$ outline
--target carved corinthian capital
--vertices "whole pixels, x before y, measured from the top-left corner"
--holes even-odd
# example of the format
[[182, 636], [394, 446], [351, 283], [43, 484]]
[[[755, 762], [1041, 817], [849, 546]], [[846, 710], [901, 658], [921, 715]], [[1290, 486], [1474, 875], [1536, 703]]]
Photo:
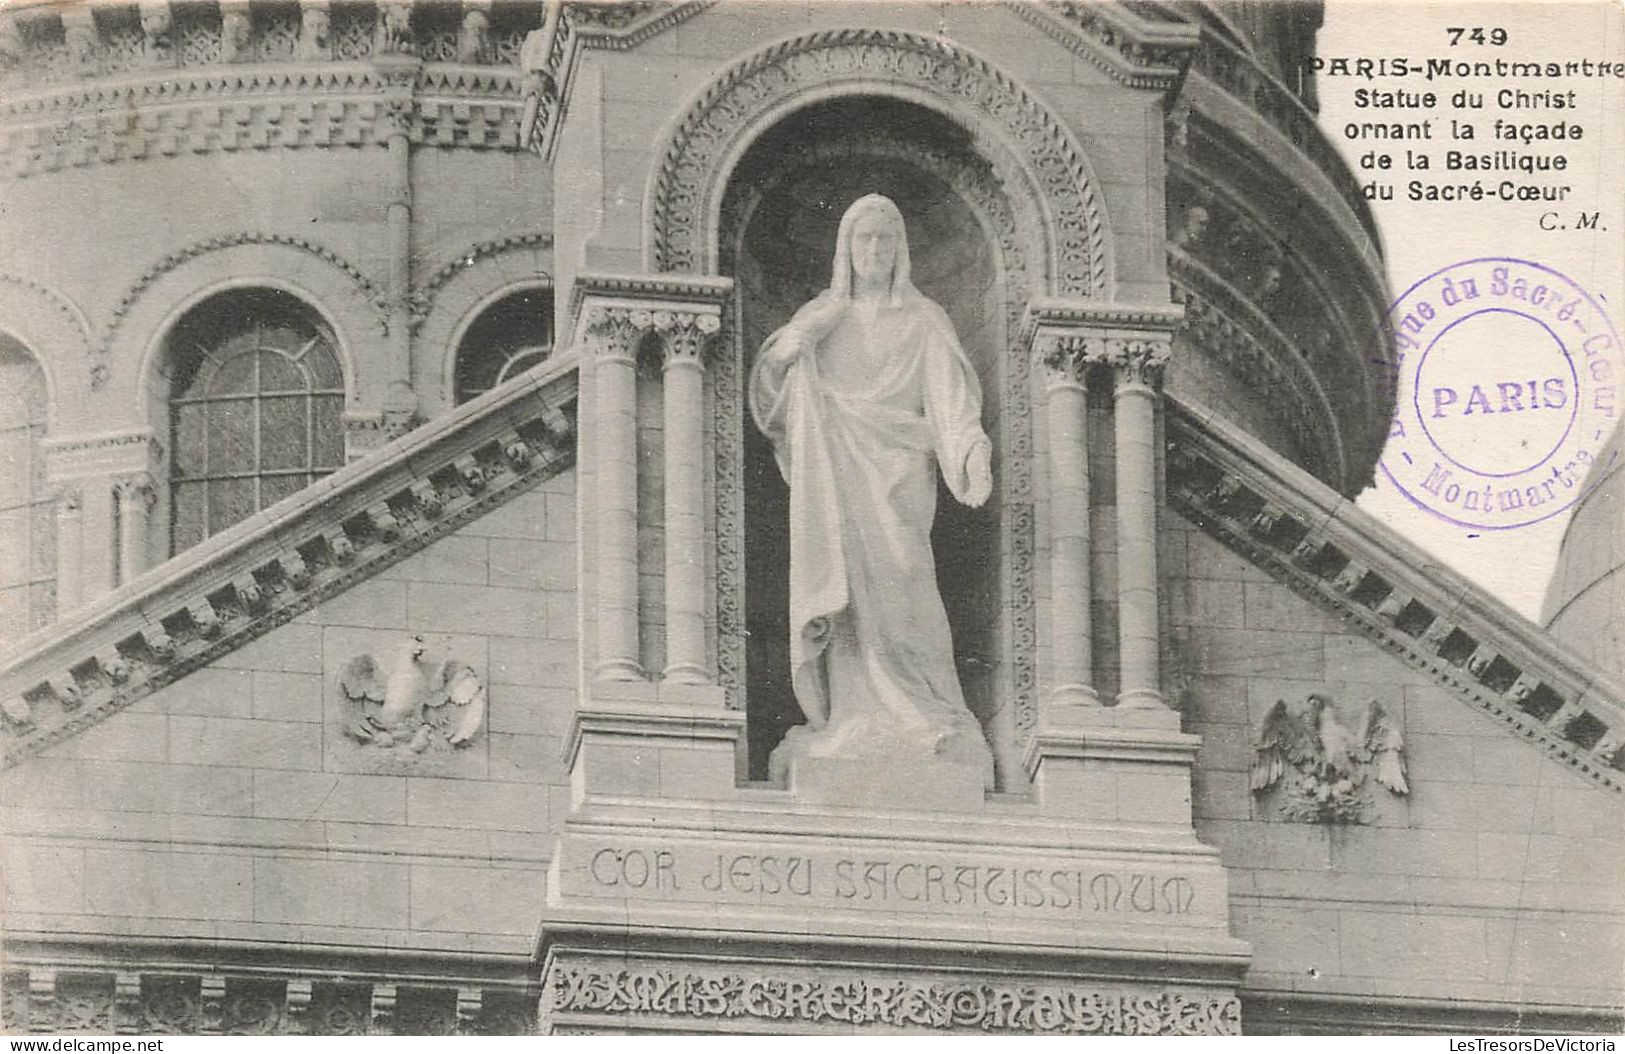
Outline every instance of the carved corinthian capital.
[[1106, 340], [1106, 360], [1117, 372], [1119, 384], [1136, 384], [1155, 388], [1160, 386], [1165, 368], [1171, 357], [1171, 339], [1164, 334], [1130, 337], [1113, 337]]
[[115, 490], [121, 502], [139, 502], [142, 508], [150, 510], [157, 501], [157, 482], [153, 475], [144, 471], [120, 477], [114, 483]]
[[1105, 342], [1103, 338], [1075, 332], [1040, 332], [1034, 341], [1034, 353], [1035, 367], [1043, 374], [1046, 391], [1061, 387], [1086, 388], [1089, 367], [1103, 360]]
[[719, 315], [715, 312], [704, 312], [660, 310], [653, 313], [653, 325], [661, 341], [664, 365], [668, 367], [683, 365], [702, 366], [705, 351], [711, 339], [721, 328]]
[[587, 307], [584, 328], [589, 353], [600, 359], [634, 359], [641, 339], [653, 328], [653, 312], [645, 309], [613, 305], [598, 304]]

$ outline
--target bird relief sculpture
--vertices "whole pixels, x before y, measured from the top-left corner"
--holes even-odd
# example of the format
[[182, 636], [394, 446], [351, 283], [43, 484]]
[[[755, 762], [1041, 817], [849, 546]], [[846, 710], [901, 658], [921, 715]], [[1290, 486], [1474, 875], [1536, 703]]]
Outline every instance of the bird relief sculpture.
[[346, 702], [343, 731], [357, 742], [390, 751], [408, 751], [415, 754], [466, 746], [478, 736], [486, 720], [486, 689], [472, 667], [456, 659], [426, 663], [424, 638], [415, 635], [402, 646], [387, 669], [369, 654], [356, 655], [345, 664], [338, 677], [338, 687]]
[[1288, 776], [1283, 786], [1282, 815], [1289, 819], [1314, 823], [1364, 823], [1373, 801], [1368, 781], [1373, 780], [1395, 795], [1408, 794], [1403, 737], [1396, 723], [1376, 700], [1368, 702], [1359, 728], [1351, 732], [1339, 719], [1328, 697], [1312, 693], [1303, 704], [1291, 705], [1278, 700], [1266, 715], [1255, 749], [1255, 758], [1251, 771], [1251, 788], [1255, 794], [1266, 793]]

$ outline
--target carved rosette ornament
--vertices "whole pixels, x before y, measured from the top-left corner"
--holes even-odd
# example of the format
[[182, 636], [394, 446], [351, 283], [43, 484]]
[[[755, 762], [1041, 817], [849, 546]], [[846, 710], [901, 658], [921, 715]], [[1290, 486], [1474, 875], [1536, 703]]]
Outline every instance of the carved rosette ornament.
[[1061, 1035], [1240, 1035], [1240, 1002], [1234, 995], [1161, 990], [1107, 990], [1060, 984], [927, 981], [876, 976], [826, 980], [814, 977], [777, 975], [768, 968], [731, 970], [636, 967], [616, 969], [562, 963], [554, 967], [543, 1000], [544, 1031], [556, 1021], [565, 1028], [581, 1026], [583, 1015], [602, 1015], [607, 1028], [626, 1015], [671, 1019], [682, 1022], [751, 1020], [793, 1030], [815, 1025], [833, 1030], [862, 1029], [884, 1032], [919, 1029], [947, 1032]]

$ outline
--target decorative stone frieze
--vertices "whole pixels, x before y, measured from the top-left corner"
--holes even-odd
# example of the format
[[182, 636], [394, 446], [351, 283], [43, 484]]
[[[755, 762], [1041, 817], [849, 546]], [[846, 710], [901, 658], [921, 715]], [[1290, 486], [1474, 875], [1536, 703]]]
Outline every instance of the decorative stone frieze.
[[922, 1029], [941, 1032], [1058, 1035], [1240, 1035], [1240, 1002], [1234, 995], [1151, 988], [1117, 989], [1058, 983], [1018, 983], [989, 979], [916, 978], [851, 968], [813, 978], [765, 963], [731, 968], [642, 964], [621, 967], [569, 963], [553, 966], [543, 995], [542, 1032], [549, 1033], [571, 1025], [613, 1028], [618, 1019], [646, 1027], [656, 1023], [748, 1031], [902, 1032]]
[[[1210, 416], [1199, 419], [1182, 410], [1169, 415], [1168, 501], [1201, 529], [1322, 608], [1328, 609], [1413, 667], [1429, 672], [1467, 702], [1502, 720], [1516, 736], [1540, 744], [1548, 754], [1598, 783], [1625, 793], [1625, 689], [1531, 625], [1518, 625], [1467, 583], [1242, 433]], [[1270, 509], [1268, 529], [1259, 529], [1259, 513]]]
[[[139, 588], [68, 617], [0, 670], [0, 699], [22, 699], [27, 705], [27, 725], [9, 717], [0, 733], [7, 765], [94, 723], [425, 546], [566, 468], [574, 461], [574, 363], [560, 361], [553, 369], [519, 377], [406, 437], [389, 457], [339, 471], [324, 487], [307, 491], [308, 501], [271, 519], [263, 512], [166, 563]], [[424, 481], [432, 483], [434, 498], [425, 501]], [[6, 712], [24, 713], [15, 703]]]
[[32, 962], [8, 964], [1, 989], [5, 1034], [239, 1035], [534, 1035], [538, 992], [523, 980], [498, 984], [472, 979], [393, 977], [387, 980], [357, 982], [340, 975], [257, 969], [251, 974], [235, 975], [230, 969], [189, 972], [183, 967], [117, 970], [80, 960], [58, 966]]
[[[116, 81], [9, 100], [0, 105], [0, 178], [18, 178], [75, 167], [238, 150], [363, 147], [386, 144], [392, 135], [404, 133], [410, 144], [452, 148], [518, 150], [519, 77], [508, 69], [420, 65], [402, 72], [369, 65], [360, 69], [231, 66], [215, 72], [178, 71], [161, 80]], [[411, 79], [412, 99], [404, 105], [386, 106], [385, 94], [402, 76]]]

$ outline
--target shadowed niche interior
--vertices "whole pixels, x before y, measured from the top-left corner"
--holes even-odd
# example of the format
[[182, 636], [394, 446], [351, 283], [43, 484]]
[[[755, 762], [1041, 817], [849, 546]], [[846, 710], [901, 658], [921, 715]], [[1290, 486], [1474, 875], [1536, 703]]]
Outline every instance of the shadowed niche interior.
[[[963, 129], [932, 111], [893, 99], [859, 96], [817, 104], [793, 113], [760, 137], [741, 160], [730, 181], [722, 211], [721, 266], [737, 283], [745, 377], [763, 340], [828, 285], [839, 219], [853, 201], [868, 193], [884, 194], [898, 205], [906, 221], [915, 286], [947, 311], [982, 383], [984, 427], [994, 439], [995, 494], [982, 509], [970, 510], [954, 500], [941, 480], [933, 536], [938, 581], [951, 625], [957, 667], [968, 705], [987, 729], [1009, 695], [1001, 614], [1000, 464], [997, 421], [1008, 327], [1005, 296], [996, 255], [976, 212], [948, 181], [968, 170], [989, 181], [993, 177]], [[791, 688], [788, 631], [789, 496], [768, 442], [746, 415], [745, 429], [746, 688], [751, 778], [765, 778], [768, 755], [788, 728], [803, 721]], [[898, 582], [897, 589], [923, 588], [921, 583]]]

